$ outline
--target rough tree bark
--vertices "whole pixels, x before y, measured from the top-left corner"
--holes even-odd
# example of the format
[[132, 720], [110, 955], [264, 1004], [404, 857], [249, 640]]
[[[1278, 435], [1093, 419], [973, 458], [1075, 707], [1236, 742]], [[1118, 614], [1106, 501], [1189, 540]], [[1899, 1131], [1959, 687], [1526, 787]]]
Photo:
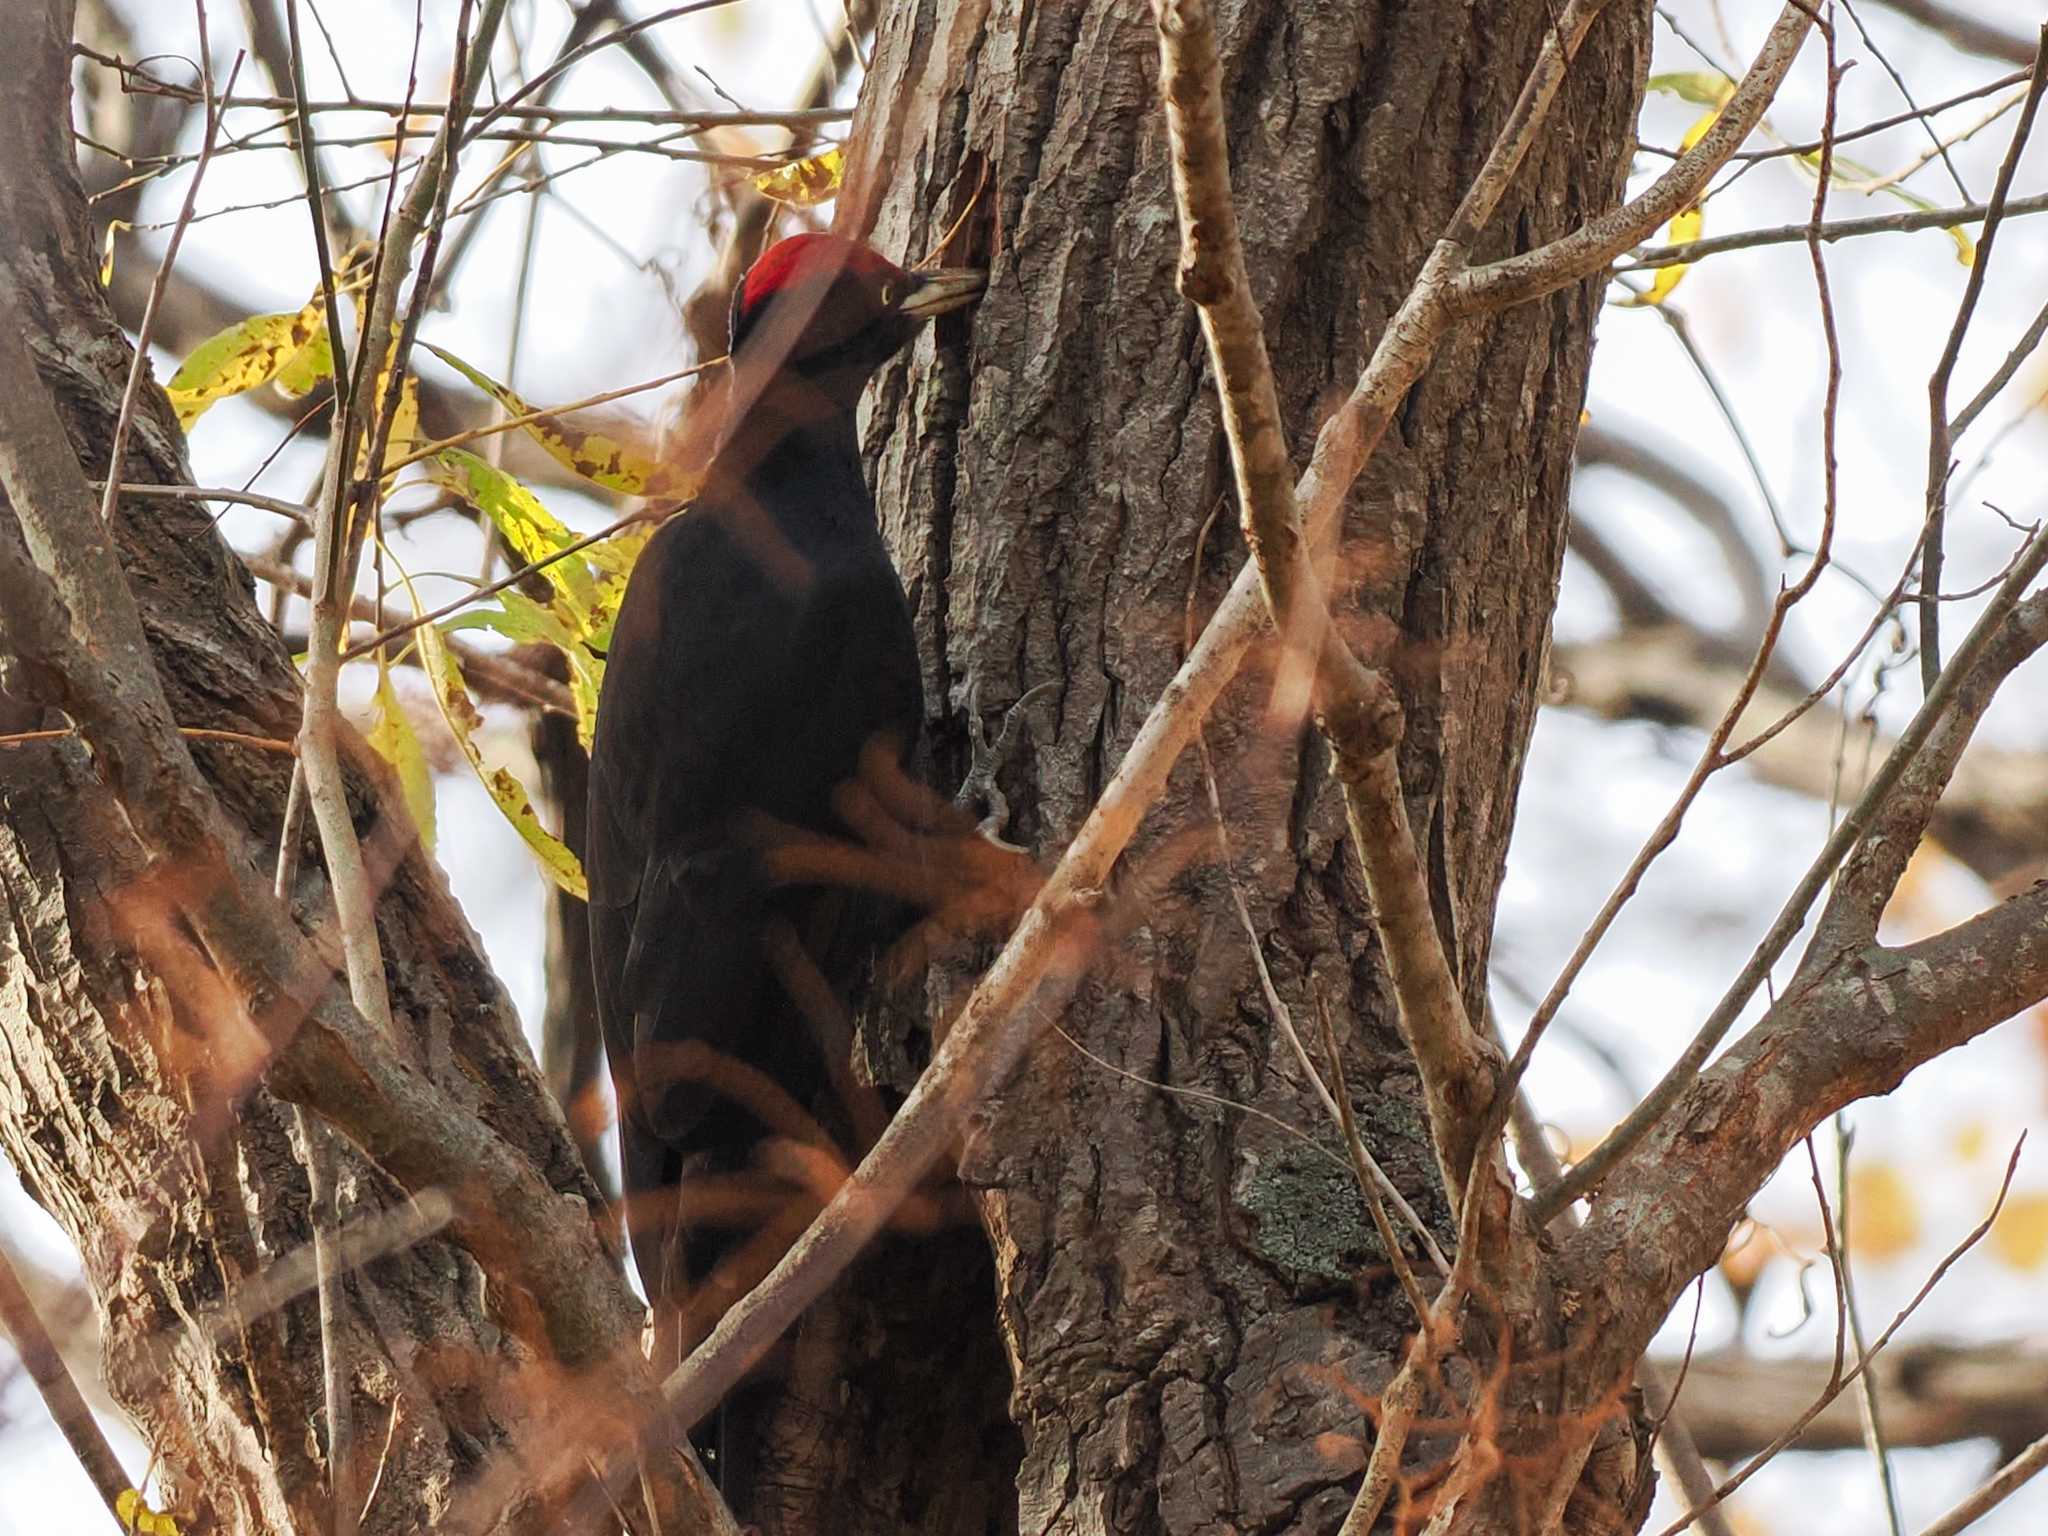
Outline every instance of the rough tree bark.
[[[1019, 1525], [1030, 1531], [1331, 1531], [1342, 1520], [1369, 1435], [1361, 1404], [1390, 1377], [1411, 1324], [1329, 1131], [1264, 1003], [1227, 882], [1239, 882], [1280, 994], [1312, 1036], [1318, 998], [1335, 1010], [1355, 1107], [1379, 1158], [1448, 1244], [1452, 1236], [1325, 752], [1297, 715], [1271, 715], [1272, 658], [1249, 664], [1209, 727], [1234, 858], [1220, 863], [1199, 764], [1185, 761], [1109, 896], [1110, 938], [1081, 997], [979, 1123], [961, 1158], [995, 1249], [1024, 1452]], [[990, 719], [1039, 683], [1057, 691], [1028, 711], [1029, 745], [1000, 774], [1017, 839], [1055, 850], [1078, 823], [1178, 662], [1192, 572], [1199, 619], [1246, 555], [1230, 510], [1227, 466], [1194, 315], [1174, 289], [1177, 251], [1149, 6], [923, 1], [884, 17], [855, 135], [865, 158], [842, 202], [887, 251], [911, 256], [982, 194], [946, 259], [988, 263], [990, 288], [971, 319], [887, 374], [875, 400], [880, 503], [919, 615], [940, 762], [966, 770], [971, 709]], [[1444, 939], [1475, 1017], [1563, 548], [1565, 489], [1599, 294], [1593, 283], [1454, 335], [1401, 415], [1354, 500], [1342, 547], [1340, 618], [1360, 652], [1392, 657], [1409, 723], [1403, 773]], [[1243, 0], [1220, 8], [1230, 140], [1247, 250], [1298, 455], [1306, 453], [1325, 395], [1348, 386], [1505, 118], [1553, 10], [1537, 3], [1466, 12], [1411, 0], [1355, 5]], [[1648, 7], [1615, 5], [1599, 23], [1476, 261], [1552, 239], [1618, 200], [1648, 47]], [[1602, 1458], [1605, 1499], [1623, 1499], [1633, 1470]], [[1217, 1097], [1261, 1114], [1157, 1090], [1123, 1073]], [[1309, 1148], [1263, 1116], [1312, 1132]]]
[[[190, 944], [184, 975], [142, 960], [129, 936], [140, 925], [178, 933], [175, 895], [151, 868], [81, 742], [61, 739], [0, 748], [0, 1145], [28, 1188], [76, 1241], [101, 1319], [108, 1385], [151, 1446], [170, 1502], [220, 1532], [324, 1531], [321, 1340], [310, 1296], [213, 1340], [198, 1326], [238, 1284], [309, 1241], [304, 1178], [287, 1109], [249, 1081], [251, 1061], [235, 1058], [227, 989], [206, 1006], [204, 957]], [[364, 1531], [404, 1533], [429, 1525], [492, 1453], [534, 1427], [547, 1395], [493, 1387], [535, 1377], [532, 1357], [502, 1328], [489, 1281], [461, 1248], [431, 1241], [348, 1277], [342, 1345], [357, 1426], [352, 1487], [368, 1489], [395, 1414], [399, 1417]], [[51, 0], [0, 10], [0, 38], [12, 66], [0, 90], [0, 278], [30, 322], [27, 344], [88, 474], [100, 477], [132, 352], [95, 281], [97, 262], [68, 132], [71, 5]], [[411, 1062], [530, 1161], [566, 1200], [596, 1196], [519, 1031], [517, 1019], [438, 870], [379, 809], [397, 802], [380, 764], [350, 735], [351, 800], [365, 845], [392, 863], [378, 916], [394, 1006]], [[255, 609], [250, 581], [196, 502], [123, 501], [114, 532], [169, 698], [180, 724], [286, 740], [297, 731], [300, 685], [282, 640]], [[199, 743], [194, 751], [223, 805], [260, 846], [276, 846], [291, 757], [242, 745]], [[121, 476], [134, 482], [191, 483], [182, 436], [161, 392], [143, 389]], [[308, 833], [292, 908], [316, 938], [331, 909], [317, 846]], [[340, 1176], [343, 1209], [362, 1216], [403, 1196], [362, 1160], [347, 1157]], [[9, 727], [57, 726], [17, 692], [4, 707]]]

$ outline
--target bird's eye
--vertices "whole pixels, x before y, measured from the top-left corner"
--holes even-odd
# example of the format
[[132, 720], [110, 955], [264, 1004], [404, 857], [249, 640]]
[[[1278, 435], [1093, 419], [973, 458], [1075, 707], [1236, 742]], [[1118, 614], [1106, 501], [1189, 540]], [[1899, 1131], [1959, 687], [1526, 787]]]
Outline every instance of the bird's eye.
[[892, 306], [894, 302], [894, 288], [890, 285], [883, 285], [880, 290], [880, 301], [886, 307]]

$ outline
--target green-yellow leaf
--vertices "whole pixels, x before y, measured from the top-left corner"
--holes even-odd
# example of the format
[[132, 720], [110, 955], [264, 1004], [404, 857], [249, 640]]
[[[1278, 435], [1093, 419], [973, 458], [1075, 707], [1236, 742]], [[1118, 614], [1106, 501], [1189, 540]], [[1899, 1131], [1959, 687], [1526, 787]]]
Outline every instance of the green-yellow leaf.
[[817, 154], [754, 176], [754, 186], [763, 195], [773, 200], [800, 207], [809, 207], [836, 196], [843, 182], [844, 170], [844, 154], [842, 148], [835, 145]]
[[[1882, 177], [1872, 168], [1845, 156], [1837, 155], [1831, 160], [1835, 178], [1851, 183], [1850, 189], [1874, 193], [1882, 192], [1920, 211], [1930, 211], [1938, 206], [1934, 201], [1895, 182], [1878, 187], [1868, 186], [1857, 187], [1852, 184], [1878, 182]], [[1959, 225], [1945, 227], [1944, 232], [1955, 246], [1958, 262], [1965, 267], [1973, 266], [1975, 257], [1975, 242], [1969, 233]], [[1798, 156], [1800, 167], [1817, 178], [1822, 160], [1818, 151]]]
[[592, 615], [585, 644], [600, 655], [608, 650], [619, 609], [634, 564], [655, 530], [656, 523], [649, 521], [631, 525], [588, 549], [597, 572], [598, 599]]
[[[700, 478], [664, 464], [629, 443], [605, 433], [573, 426], [558, 417], [549, 416], [523, 424], [523, 428], [553, 457], [572, 472], [622, 494], [677, 499], [692, 495]], [[537, 409], [505, 386], [446, 351], [423, 340], [419, 343], [494, 399], [513, 417], [532, 416]]]
[[317, 301], [296, 312], [253, 316], [212, 336], [193, 350], [165, 387], [182, 425], [188, 429], [215, 401], [250, 390], [272, 379], [290, 358], [305, 346], [319, 320], [321, 305]]
[[431, 851], [435, 838], [435, 803], [431, 772], [423, 749], [399, 698], [392, 686], [388, 666], [381, 667], [376, 695], [378, 718], [367, 738], [369, 746], [394, 767], [405, 801], [425, 846]]
[[473, 737], [482, 719], [469, 695], [457, 661], [437, 628], [429, 623], [417, 630], [423, 662], [446, 722], [490, 796], [537, 857], [543, 870], [561, 889], [587, 900], [587, 880], [576, 856], [544, 826], [526, 789], [504, 768], [486, 769]]
[[300, 399], [333, 373], [333, 354], [331, 340], [323, 314], [310, 338], [280, 368], [272, 382], [277, 390], [287, 398]]
[[1670, 73], [1651, 76], [1646, 83], [1646, 91], [1675, 95], [1686, 101], [1717, 108], [1724, 106], [1735, 90], [1734, 82], [1718, 71], [1703, 71]]
[[575, 709], [579, 742], [587, 752], [593, 744], [595, 720], [604, 667], [603, 661], [582, 645], [578, 644], [563, 649], [569, 664], [568, 686]]
[[[475, 454], [447, 448], [426, 462], [430, 478], [483, 509], [524, 564], [544, 560], [575, 543], [575, 535], [518, 480]], [[587, 626], [598, 602], [598, 589], [587, 564], [577, 554], [550, 561], [540, 572], [566, 601], [571, 619], [580, 628]]]

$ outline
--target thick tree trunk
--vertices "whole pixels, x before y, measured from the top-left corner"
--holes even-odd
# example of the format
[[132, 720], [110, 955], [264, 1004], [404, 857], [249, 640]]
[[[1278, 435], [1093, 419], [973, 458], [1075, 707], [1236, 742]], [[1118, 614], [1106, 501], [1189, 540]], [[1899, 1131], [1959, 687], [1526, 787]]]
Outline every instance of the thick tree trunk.
[[[172, 1502], [223, 1533], [327, 1530], [320, 1330], [310, 1296], [212, 1337], [202, 1326], [245, 1280], [309, 1242], [305, 1181], [290, 1112], [255, 1083], [256, 1054], [236, 1056], [233, 1000], [183, 930], [171, 872], [151, 868], [81, 742], [70, 738], [0, 748], [0, 1145], [27, 1187], [75, 1239], [102, 1319], [107, 1383], [147, 1439]], [[504, 1299], [462, 1249], [431, 1241], [349, 1275], [340, 1333], [357, 1431], [348, 1482], [360, 1500], [383, 1462], [366, 1532], [416, 1532], [548, 1406], [545, 1395], [486, 1389], [531, 1371], [532, 1361], [498, 1324]], [[30, 322], [29, 347], [89, 476], [102, 476], [131, 351], [94, 280], [97, 263], [68, 134], [69, 4], [26, 0], [0, 11], [9, 74], [0, 85], [0, 277]], [[380, 764], [351, 736], [351, 799], [369, 857], [388, 869], [378, 924], [403, 1051], [443, 1091], [478, 1114], [568, 1198], [596, 1197], [499, 986], [437, 869], [414, 845]], [[130, 500], [119, 506], [117, 543], [179, 723], [278, 741], [297, 731], [300, 684], [282, 642], [254, 607], [251, 583], [198, 503]], [[222, 803], [259, 846], [276, 847], [292, 758], [230, 742], [193, 748]], [[121, 474], [126, 480], [190, 484], [182, 437], [160, 390], [144, 386]], [[344, 1156], [339, 1198], [353, 1220], [403, 1197], [361, 1159]], [[323, 869], [309, 831], [292, 904], [311, 933], [332, 922]], [[16, 696], [9, 725], [63, 726]], [[145, 961], [130, 936], [146, 928], [162, 938]]]
[[[1241, 886], [1277, 989], [1311, 1039], [1319, 1001], [1334, 1011], [1352, 1097], [1376, 1155], [1448, 1245], [1452, 1239], [1358, 873], [1319, 738], [1274, 699], [1271, 657], [1254, 657], [1209, 726], [1233, 857], [1220, 861], [1200, 763], [1190, 757], [1125, 862], [1093, 979], [985, 1118], [962, 1159], [995, 1251], [1024, 1452], [1019, 1525], [1029, 1531], [1330, 1531], [1342, 1520], [1371, 1436], [1369, 1398], [1387, 1382], [1411, 1324], [1328, 1126], [1264, 1002], [1228, 883]], [[919, 615], [940, 761], [964, 772], [969, 708], [988, 718], [1043, 682], [1057, 691], [1028, 710], [1029, 747], [1000, 773], [1015, 837], [1052, 852], [1074, 831], [1178, 663], [1192, 575], [1199, 622], [1244, 557], [1199, 331], [1174, 285], [1178, 254], [1148, 6], [924, 0], [884, 16], [856, 137], [866, 158], [841, 218], [867, 202], [878, 245], [912, 259], [981, 192], [949, 259], [987, 262], [990, 286], [969, 325], [948, 323], [878, 390], [879, 500]], [[1355, 499], [1338, 556], [1341, 610], [1359, 648], [1391, 660], [1409, 718], [1403, 772], [1445, 939], [1475, 1015], [1563, 549], [1565, 490], [1600, 292], [1592, 283], [1454, 335], [1396, 422]], [[1298, 455], [1305, 455], [1327, 396], [1347, 388], [1507, 115], [1554, 8], [1242, 1], [1221, 8], [1230, 135], [1244, 234]], [[1647, 53], [1648, 7], [1615, 5], [1599, 23], [1475, 260], [1552, 239], [1618, 200]]]

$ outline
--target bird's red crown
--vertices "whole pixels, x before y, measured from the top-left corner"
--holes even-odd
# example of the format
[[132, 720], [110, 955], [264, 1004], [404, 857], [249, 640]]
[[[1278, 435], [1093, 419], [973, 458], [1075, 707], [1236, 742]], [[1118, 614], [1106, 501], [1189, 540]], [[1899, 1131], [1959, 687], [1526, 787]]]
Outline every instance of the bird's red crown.
[[828, 282], [842, 270], [879, 279], [900, 274], [900, 267], [863, 244], [825, 233], [803, 233], [783, 239], [764, 252], [749, 269], [744, 278], [741, 293], [741, 313], [750, 313], [774, 294], [818, 275]]

